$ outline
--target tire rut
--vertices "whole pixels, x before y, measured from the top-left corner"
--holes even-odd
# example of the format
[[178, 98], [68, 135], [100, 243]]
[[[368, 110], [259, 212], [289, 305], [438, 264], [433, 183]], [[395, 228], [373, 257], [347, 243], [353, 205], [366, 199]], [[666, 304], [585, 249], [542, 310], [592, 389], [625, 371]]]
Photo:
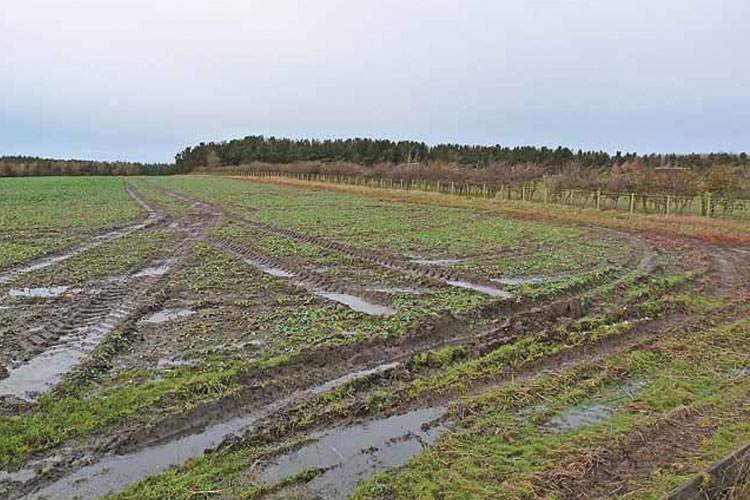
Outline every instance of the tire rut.
[[147, 213], [146, 219], [142, 222], [92, 237], [87, 241], [55, 255], [42, 257], [33, 261], [0, 273], [0, 285], [6, 284], [23, 275], [58, 264], [103, 244], [152, 226], [158, 223], [159, 215], [144, 202], [131, 186], [126, 184], [126, 190], [131, 198]]
[[[225, 218], [260, 232], [289, 239], [304, 244], [309, 244], [328, 251], [335, 255], [347, 256], [366, 264], [375, 265], [391, 270], [420, 275], [425, 278], [457, 287], [471, 289], [495, 296], [507, 296], [508, 292], [498, 288], [496, 283], [473, 274], [442, 267], [414, 263], [404, 258], [380, 252], [357, 248], [317, 237], [247, 219], [236, 215], [229, 215], [225, 213]], [[175, 192], [162, 186], [151, 185], [156, 189], [165, 194], [185, 202], [210, 208], [216, 212], [225, 212], [221, 207]]]

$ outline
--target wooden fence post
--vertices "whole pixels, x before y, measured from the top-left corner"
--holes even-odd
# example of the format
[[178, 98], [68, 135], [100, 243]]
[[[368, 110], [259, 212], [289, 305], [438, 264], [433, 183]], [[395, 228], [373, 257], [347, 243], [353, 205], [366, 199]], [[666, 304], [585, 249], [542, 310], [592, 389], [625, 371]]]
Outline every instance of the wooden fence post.
[[632, 214], [634, 213], [635, 205], [635, 194], [633, 193], [631, 193], [630, 198], [630, 213]]
[[670, 215], [671, 201], [671, 195], [667, 195], [666, 204], [666, 215]]
[[601, 210], [601, 190], [597, 190], [596, 197], [596, 206], [597, 210]]

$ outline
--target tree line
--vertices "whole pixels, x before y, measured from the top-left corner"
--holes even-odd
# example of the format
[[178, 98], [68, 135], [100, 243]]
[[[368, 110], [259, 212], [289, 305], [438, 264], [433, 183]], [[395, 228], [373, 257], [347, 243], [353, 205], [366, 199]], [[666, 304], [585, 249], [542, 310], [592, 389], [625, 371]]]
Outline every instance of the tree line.
[[173, 164], [152, 164], [129, 162], [115, 162], [80, 160], [73, 159], [69, 160], [52, 159], [26, 156], [1, 156], [0, 161], [0, 177], [47, 176], [77, 176], [100, 175], [153, 175], [177, 173], [177, 167]]
[[642, 155], [618, 152], [613, 155], [603, 151], [575, 151], [566, 147], [555, 148], [528, 146], [517, 147], [450, 144], [429, 145], [423, 142], [411, 141], [398, 141], [362, 138], [317, 140], [268, 137], [258, 135], [226, 141], [203, 143], [185, 149], [176, 155], [175, 164], [180, 171], [188, 171], [198, 168], [211, 168], [242, 165], [257, 162], [276, 164], [287, 164], [299, 162], [344, 162], [364, 165], [445, 164], [482, 168], [500, 164], [512, 165], [529, 164], [540, 166], [548, 173], [558, 173], [566, 167], [574, 165], [587, 169], [606, 169], [618, 165], [635, 162], [650, 168], [675, 167], [703, 170], [719, 165], [745, 167], [750, 165], [750, 159], [746, 153], [674, 154], [658, 154]]

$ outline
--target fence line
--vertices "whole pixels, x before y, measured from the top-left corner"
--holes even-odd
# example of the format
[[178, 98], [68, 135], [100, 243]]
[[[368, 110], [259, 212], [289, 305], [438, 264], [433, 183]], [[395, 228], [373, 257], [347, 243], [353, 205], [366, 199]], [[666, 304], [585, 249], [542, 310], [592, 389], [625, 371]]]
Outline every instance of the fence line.
[[435, 192], [453, 195], [496, 199], [500, 201], [523, 201], [619, 211], [633, 213], [690, 215], [723, 218], [750, 219], [750, 200], [721, 197], [708, 192], [692, 197], [673, 195], [649, 195], [634, 193], [621, 193], [601, 191], [569, 190], [554, 190], [539, 184], [527, 184], [519, 186], [482, 184], [447, 181], [436, 181], [416, 179], [371, 177], [298, 172], [270, 171], [255, 171], [239, 169], [232, 170], [208, 171], [200, 173], [264, 178], [269, 177], [285, 177], [299, 180], [390, 189]]

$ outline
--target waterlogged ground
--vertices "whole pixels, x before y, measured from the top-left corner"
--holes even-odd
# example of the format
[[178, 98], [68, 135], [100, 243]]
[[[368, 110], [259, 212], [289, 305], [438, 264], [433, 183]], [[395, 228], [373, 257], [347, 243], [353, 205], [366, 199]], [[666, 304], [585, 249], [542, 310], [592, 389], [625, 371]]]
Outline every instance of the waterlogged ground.
[[[747, 249], [638, 232], [550, 222], [544, 217], [482, 206], [482, 210], [383, 199], [363, 190], [340, 192], [222, 178], [187, 177], [0, 180], [0, 191], [15, 193], [8, 204], [16, 214], [32, 214], [21, 225], [17, 216], [0, 219], [8, 242], [28, 245], [32, 234], [68, 234], [69, 240], [39, 238], [36, 250], [7, 259], [0, 282], [0, 491], [8, 498], [308, 498], [568, 498], [599, 497], [658, 498], [750, 440], [750, 354]], [[107, 208], [71, 227], [71, 213], [99, 205]], [[59, 217], [50, 208], [67, 198]]]

